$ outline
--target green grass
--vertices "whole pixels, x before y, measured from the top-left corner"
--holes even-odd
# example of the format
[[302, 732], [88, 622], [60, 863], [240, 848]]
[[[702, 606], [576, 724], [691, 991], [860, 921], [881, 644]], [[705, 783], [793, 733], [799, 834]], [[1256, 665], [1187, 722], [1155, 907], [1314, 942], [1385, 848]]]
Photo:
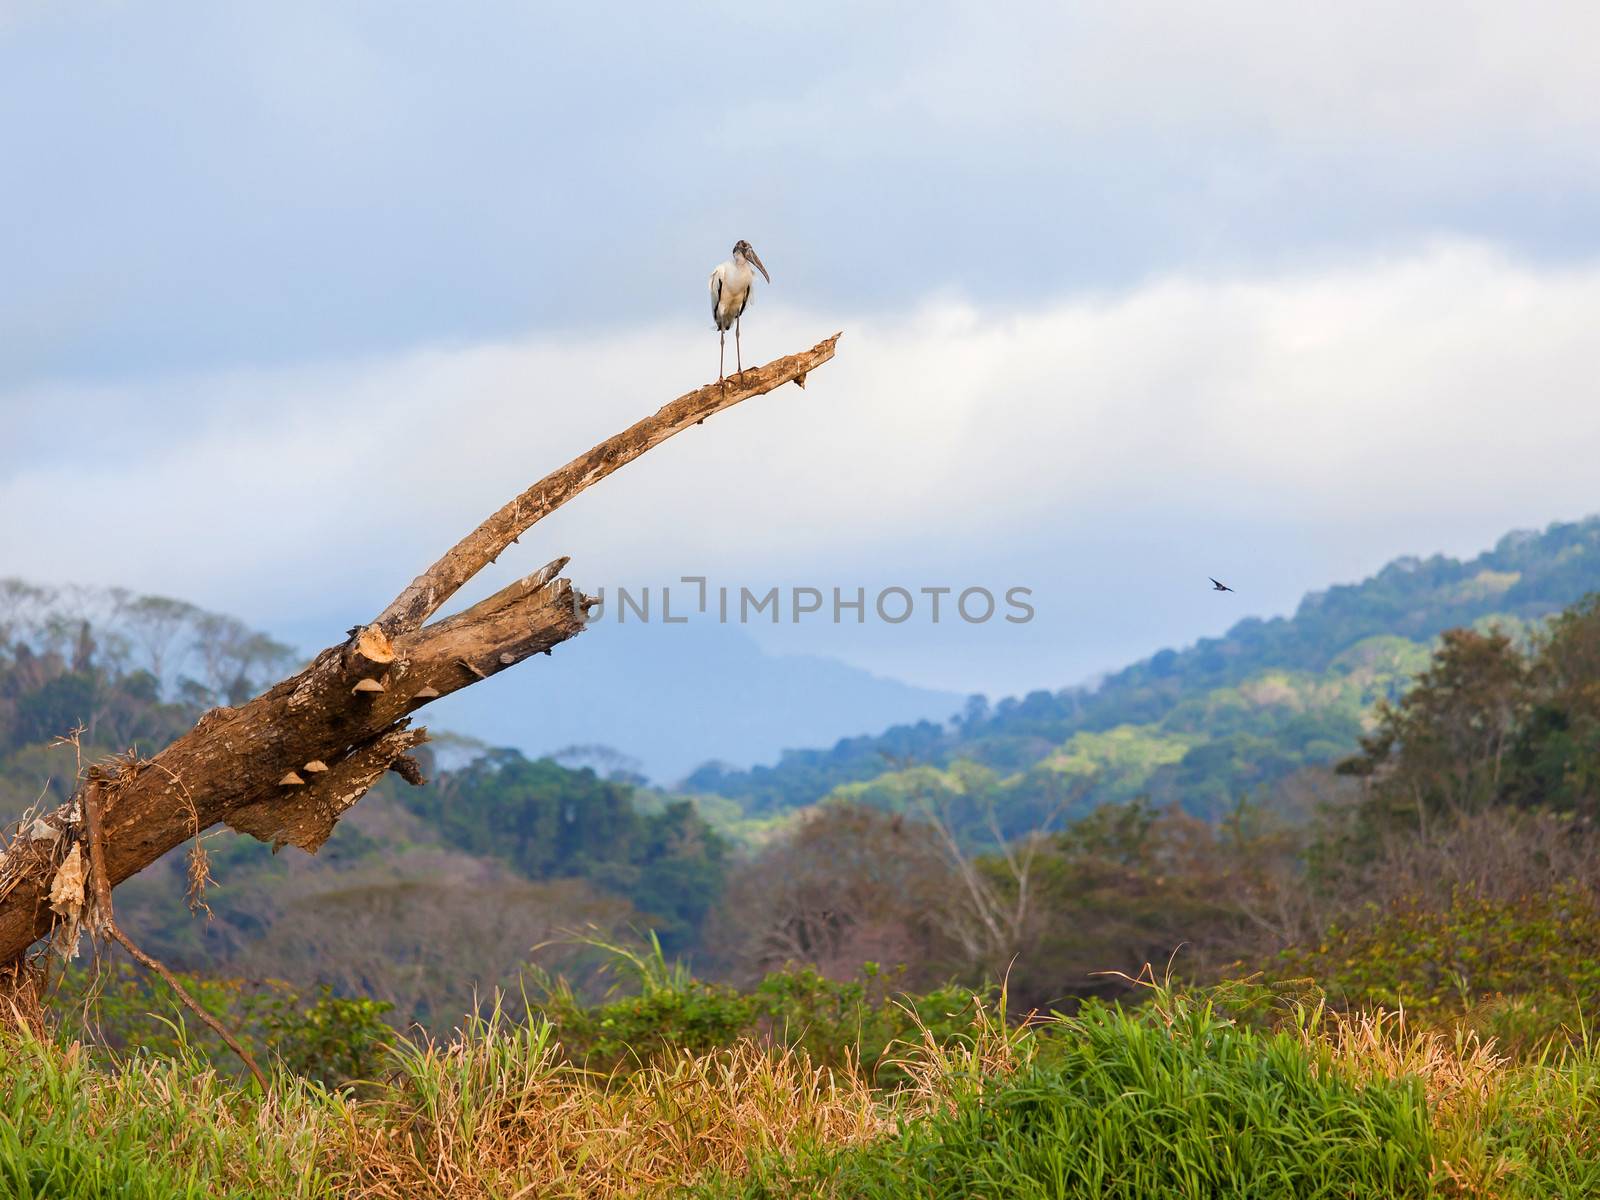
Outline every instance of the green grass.
[[1486, 1103], [1478, 1129], [1467, 1132], [1499, 1177], [1491, 1193], [1519, 1200], [1541, 1200], [1548, 1197], [1600, 1197], [1600, 1063], [1590, 1051], [1575, 1051], [1552, 1063], [1538, 1063], [1506, 1071], [1504, 1080]]
[[940, 1112], [901, 1123], [898, 1136], [868, 1146], [819, 1153], [764, 1165], [748, 1178], [709, 1187], [706, 1195], [769, 1197], [815, 1194], [861, 1197], [1083, 1197], [1087, 1198], [1234, 1197], [1246, 1200], [1429, 1196], [1434, 1151], [1423, 1089], [1416, 1080], [1374, 1080], [1361, 1087], [1331, 1067], [1292, 1033], [1262, 1034], [1225, 1023], [1204, 1006], [1181, 1009], [1171, 1029], [1152, 1015], [1097, 1007], [1050, 1030], [1034, 1060], [1008, 1078], [962, 1089]]
[[1239, 987], [1197, 994], [1156, 989], [1136, 1008], [1096, 1006], [1018, 1030], [974, 997], [966, 1033], [897, 1047], [897, 1090], [874, 1089], [860, 1067], [820, 1067], [802, 1050], [740, 1037], [730, 1048], [673, 1049], [619, 1072], [590, 1072], [571, 1062], [549, 1022], [517, 1020], [498, 1010], [443, 1043], [397, 1040], [378, 1079], [343, 1095], [277, 1071], [267, 1096], [220, 1073], [179, 1037], [175, 1052], [111, 1058], [82, 1046], [0, 1031], [0, 1200], [148, 1200], [197, 1197], [616, 1197], [942, 1197], [1245, 1200], [1600, 1197], [1600, 1051], [1582, 1026], [1513, 1062], [1464, 1027], [1411, 1029], [1396, 1015], [1331, 1014], [1315, 1003], [1272, 1003]]
[[277, 1078], [273, 1097], [263, 1105], [184, 1049], [172, 1058], [139, 1058], [122, 1070], [108, 1070], [76, 1046], [63, 1047], [18, 1035], [0, 1036], [0, 1198], [7, 1200], [193, 1200], [244, 1197], [330, 1197], [338, 1194], [316, 1161], [316, 1123], [303, 1120], [302, 1113], [316, 1109], [331, 1117], [341, 1102], [293, 1078]]

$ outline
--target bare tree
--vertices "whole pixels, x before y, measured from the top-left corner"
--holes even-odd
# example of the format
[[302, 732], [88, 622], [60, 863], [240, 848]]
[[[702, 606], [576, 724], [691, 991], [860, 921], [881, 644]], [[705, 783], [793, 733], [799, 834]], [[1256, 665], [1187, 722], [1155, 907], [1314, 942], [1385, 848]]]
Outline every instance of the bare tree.
[[27, 638], [36, 631], [39, 623], [50, 610], [54, 595], [51, 589], [31, 584], [17, 578], [0, 579], [0, 650], [14, 641]]
[[122, 623], [132, 640], [144, 653], [144, 664], [162, 687], [168, 682], [168, 671], [174, 667], [174, 650], [193, 622], [202, 615], [198, 608], [185, 602], [161, 596], [140, 596], [130, 601], [122, 611]]
[[[949, 812], [950, 797], [929, 786], [928, 778], [910, 773], [912, 806], [937, 834], [952, 873], [959, 881], [964, 903], [951, 907], [952, 933], [960, 942], [969, 961], [997, 978], [1026, 943], [1034, 905], [1033, 880], [1038, 856], [1047, 843], [1047, 833], [1057, 825], [1068, 809], [1088, 791], [1092, 779], [1069, 780], [1055, 775], [1048, 777], [1053, 802], [1041, 822], [1019, 839], [1006, 838], [1000, 827], [992, 799], [978, 798], [994, 852], [987, 863], [1000, 869], [991, 873], [961, 845]], [[908, 771], [912, 761], [885, 755], [900, 771]]]
[[729, 880], [725, 900], [713, 917], [707, 943], [719, 949], [722, 969], [748, 983], [789, 963], [810, 963], [826, 975], [850, 979], [868, 961], [907, 966], [912, 984], [930, 983], [966, 966], [960, 947], [950, 936], [952, 900], [958, 900], [957, 885], [936, 834], [927, 824], [866, 806], [830, 802], [803, 816], [794, 827], [737, 869]]
[[371, 879], [372, 871], [358, 871], [338, 883], [286, 901], [283, 914], [260, 939], [253, 942], [236, 965], [249, 973], [285, 978], [298, 983], [327, 983], [342, 991], [389, 1001], [402, 1018], [420, 1021], [437, 1030], [446, 1030], [498, 988], [516, 992], [532, 950], [575, 928], [590, 927], [604, 934], [618, 934], [636, 914], [627, 901], [598, 892], [583, 879], [530, 882], [512, 877], [461, 880]]
[[249, 628], [234, 617], [213, 613], [198, 613], [191, 623], [193, 653], [201, 665], [202, 681], [213, 696], [232, 704], [243, 703], [257, 686], [258, 673], [283, 668], [289, 664], [292, 654], [291, 648]]

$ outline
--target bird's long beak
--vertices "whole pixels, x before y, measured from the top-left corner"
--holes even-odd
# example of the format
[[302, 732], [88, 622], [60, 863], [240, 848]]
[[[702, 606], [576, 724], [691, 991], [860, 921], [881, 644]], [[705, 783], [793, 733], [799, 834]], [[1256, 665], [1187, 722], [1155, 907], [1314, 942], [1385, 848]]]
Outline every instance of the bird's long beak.
[[758, 269], [769, 284], [771, 282], [769, 273], [757, 254], [752, 249], [748, 252], [747, 257]]

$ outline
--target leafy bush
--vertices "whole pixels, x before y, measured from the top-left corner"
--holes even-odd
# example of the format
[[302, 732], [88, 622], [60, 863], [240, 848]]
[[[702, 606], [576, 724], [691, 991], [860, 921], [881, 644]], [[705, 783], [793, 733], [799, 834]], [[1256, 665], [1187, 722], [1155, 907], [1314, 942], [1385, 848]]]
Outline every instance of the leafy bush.
[[702, 1053], [749, 1040], [791, 1051], [803, 1051], [811, 1062], [828, 1067], [857, 1066], [878, 1086], [893, 1086], [906, 1078], [890, 1052], [897, 1045], [929, 1037], [943, 1045], [966, 1035], [975, 1003], [984, 1003], [988, 994], [951, 986], [913, 995], [895, 988], [901, 971], [886, 972], [876, 963], [866, 963], [858, 979], [835, 981], [806, 966], [770, 973], [749, 991], [697, 980], [681, 964], [667, 962], [653, 934], [644, 951], [600, 944], [632, 978], [639, 991], [587, 1006], [562, 980], [549, 981], [538, 1007], [555, 1028], [560, 1042], [572, 1059], [602, 1069], [639, 1067], [676, 1052]]
[[[199, 1004], [224, 1022], [258, 1058], [280, 1061], [289, 1072], [331, 1088], [378, 1078], [385, 1069], [394, 1031], [383, 1018], [391, 1005], [370, 999], [340, 997], [324, 986], [308, 996], [284, 983], [220, 979], [180, 973], [178, 979]], [[200, 1059], [229, 1074], [242, 1068], [231, 1051], [162, 984], [124, 962], [104, 967], [98, 977], [81, 970], [70, 971], [62, 982], [57, 1005], [61, 1037], [86, 1039], [113, 1052], [155, 1059]]]
[[756, 1008], [754, 997], [725, 986], [684, 977], [665, 986], [646, 985], [640, 992], [591, 1006], [583, 1003], [562, 981], [552, 987], [538, 1007], [558, 1030], [560, 1043], [574, 1059], [599, 1068], [639, 1066], [675, 1051], [697, 1053], [730, 1044], [754, 1023]]
[[1378, 914], [1367, 924], [1331, 927], [1318, 946], [1290, 949], [1279, 960], [1288, 973], [1314, 977], [1334, 1002], [1346, 1007], [1403, 1007], [1417, 1012], [1462, 1011], [1489, 997], [1522, 993], [1569, 997], [1589, 1006], [1600, 1001], [1600, 906], [1592, 894], [1572, 885], [1558, 885], [1550, 891], [1497, 902], [1458, 889], [1446, 909], [1403, 903]]
[[898, 991], [894, 985], [904, 968], [887, 973], [876, 963], [866, 963], [859, 978], [844, 982], [828, 979], [810, 967], [796, 967], [767, 975], [754, 989], [758, 1029], [777, 1045], [803, 1050], [813, 1062], [833, 1066], [856, 1062], [878, 1087], [896, 1086], [907, 1078], [893, 1052], [911, 1041], [929, 1038], [937, 1045], [949, 1045], [964, 1037], [971, 1025], [975, 1005], [989, 1003], [992, 994], [950, 985], [923, 992]]
[[330, 1086], [377, 1079], [385, 1068], [395, 1032], [383, 1018], [392, 1005], [363, 997], [351, 998], [337, 996], [324, 984], [311, 1003], [292, 991], [276, 989], [246, 1008], [264, 1045], [294, 1074]]

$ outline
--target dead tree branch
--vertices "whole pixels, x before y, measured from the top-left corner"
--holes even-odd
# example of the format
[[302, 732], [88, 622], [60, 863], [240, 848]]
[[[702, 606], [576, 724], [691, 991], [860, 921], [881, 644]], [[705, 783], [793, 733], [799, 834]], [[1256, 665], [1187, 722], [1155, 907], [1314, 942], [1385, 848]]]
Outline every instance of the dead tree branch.
[[[425, 730], [408, 728], [412, 714], [428, 703], [498, 673], [581, 633], [591, 600], [558, 575], [567, 560], [563, 557], [454, 615], [425, 624], [451, 596], [539, 520], [607, 475], [708, 416], [805, 376], [834, 357], [837, 333], [811, 349], [744, 372], [744, 376], [686, 394], [538, 482], [495, 513], [404, 589], [373, 621], [317, 655], [310, 665], [240, 707], [213, 709], [189, 732], [146, 763], [130, 757], [101, 772], [98, 810], [103, 822], [104, 868], [95, 874], [114, 887], [190, 837], [221, 822], [266, 841], [314, 850], [325, 841], [335, 822], [387, 769], [420, 780], [409, 751], [426, 739]], [[24, 853], [7, 854], [0, 868], [0, 966], [16, 961], [53, 926], [48, 894], [61, 861], [48, 848], [77, 841], [80, 814], [67, 804], [43, 820], [56, 833]]]
[[459, 589], [535, 523], [602, 478], [676, 434], [733, 405], [792, 381], [803, 386], [808, 372], [832, 358], [838, 333], [809, 350], [748, 371], [725, 386], [713, 384], [681, 397], [546, 476], [496, 512], [409, 585], [374, 622], [391, 637], [416, 629]]

